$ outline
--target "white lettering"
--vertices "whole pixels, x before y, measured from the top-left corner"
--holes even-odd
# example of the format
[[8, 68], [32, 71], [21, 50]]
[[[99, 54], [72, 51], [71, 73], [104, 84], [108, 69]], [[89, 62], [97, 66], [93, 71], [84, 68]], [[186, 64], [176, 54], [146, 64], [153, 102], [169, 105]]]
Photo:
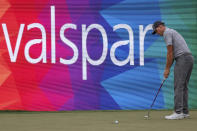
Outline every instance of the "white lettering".
[[[82, 72], [83, 76], [83, 80], [87, 80], [87, 60], [90, 64], [95, 65], [99, 65], [103, 63], [107, 55], [108, 43], [107, 35], [105, 30], [101, 25], [95, 24], [91, 24], [86, 30], [86, 25], [82, 25], [82, 66], [83, 70]], [[87, 40], [88, 34], [92, 29], [96, 29], [99, 30], [102, 36], [103, 40], [103, 51], [101, 56], [100, 59], [96, 60], [92, 60], [89, 56], [87, 50]]]
[[[37, 28], [41, 30], [42, 35], [42, 39], [36, 39], [28, 41], [25, 47], [25, 58], [26, 58], [28, 62], [33, 63], [35, 63], [33, 64], [40, 62], [43, 58], [43, 63], [46, 63], [46, 33], [45, 29], [41, 24], [37, 23], [34, 23], [27, 26], [28, 31], [29, 30], [33, 28]], [[31, 46], [37, 44], [41, 43], [42, 41], [42, 49], [40, 57], [39, 57], [35, 59], [31, 58], [29, 54], [29, 50]]]
[[61, 40], [73, 49], [74, 53], [73, 57], [71, 58], [73, 59], [67, 60], [60, 58], [60, 63], [65, 64], [72, 64], [76, 62], [78, 58], [78, 50], [75, 44], [66, 38], [65, 39], [64, 33], [66, 29], [71, 28], [76, 30], [77, 28], [78, 27], [74, 24], [66, 24], [62, 26], [60, 30], [60, 36]]
[[18, 35], [16, 42], [16, 44], [15, 48], [14, 53], [13, 53], [10, 40], [9, 35], [8, 33], [6, 24], [2, 24], [4, 34], [8, 50], [11, 62], [16, 62], [17, 57], [19, 49], [19, 48], [21, 41], [22, 37], [25, 24], [21, 24], [20, 27]]
[[[119, 24], [113, 27], [113, 31], [118, 30], [116, 29], [120, 29], [122, 28], [127, 30], [129, 34], [129, 40], [119, 41], [113, 44], [111, 48], [110, 55], [111, 59], [113, 63], [119, 66], [122, 66], [126, 64], [130, 61], [130, 65], [134, 65], [134, 47], [133, 36], [133, 32], [130, 26], [125, 24]], [[119, 48], [117, 47], [124, 45], [128, 45], [126, 44], [130, 43], [129, 48], [129, 54], [126, 60], [121, 61], [117, 60], [115, 56], [115, 52], [116, 48]]]

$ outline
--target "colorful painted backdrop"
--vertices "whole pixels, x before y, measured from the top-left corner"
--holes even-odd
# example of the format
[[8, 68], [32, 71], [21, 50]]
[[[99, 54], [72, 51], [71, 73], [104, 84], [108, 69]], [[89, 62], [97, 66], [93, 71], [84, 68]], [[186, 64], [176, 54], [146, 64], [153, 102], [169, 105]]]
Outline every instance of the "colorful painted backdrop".
[[[189, 86], [189, 104], [190, 108], [197, 108], [197, 65], [196, 61], [197, 57], [197, 1], [195, 0], [93, 0], [0, 0], [0, 110], [19, 110], [42, 111], [79, 110], [111, 110], [118, 109], [122, 110], [133, 109], [147, 109], [151, 104], [156, 92], [159, 87], [163, 77], [163, 71], [165, 66], [166, 56], [166, 48], [162, 37], [151, 35], [151, 30], [147, 31], [144, 41], [144, 66], [140, 66], [139, 59], [139, 32], [139, 25], [147, 26], [157, 20], [161, 20], [165, 22], [168, 27], [175, 29], [182, 34], [185, 39], [195, 58], [195, 63]], [[106, 32], [108, 39], [108, 47], [106, 59], [101, 64], [97, 66], [87, 63], [87, 80], [82, 80], [82, 24], [88, 26], [92, 24], [98, 24], [103, 26]], [[113, 27], [118, 24], [127, 24], [132, 28], [134, 41], [134, 66], [128, 63], [123, 66], [115, 65], [112, 61], [110, 55], [110, 49], [115, 42], [129, 39], [128, 32], [124, 30], [113, 31]], [[36, 29], [27, 30], [27, 24], [38, 23], [42, 24], [46, 32], [46, 54], [47, 58], [46, 63], [41, 62], [34, 64], [28, 62], [25, 57], [24, 52], [27, 42], [33, 39], [40, 39], [41, 35], [40, 30]], [[51, 34], [51, 6], [55, 6], [55, 33], [56, 59], [59, 60], [60, 58], [69, 59], [73, 58], [73, 50], [60, 39], [60, 29], [63, 24], [70, 23], [77, 25], [77, 30], [69, 29], [64, 33], [67, 38], [75, 44], [78, 50], [78, 58], [75, 63], [68, 65], [63, 64], [58, 61], [51, 63]], [[173, 108], [173, 67], [171, 73], [160, 93], [154, 107], [156, 109], [169, 109]], [[96, 60], [100, 58], [103, 47], [103, 40], [101, 35], [98, 31], [93, 29], [89, 34], [87, 40], [87, 47], [88, 53], [92, 60]], [[2, 24], [6, 24], [12, 49], [14, 51], [19, 33], [20, 25], [25, 24], [16, 60], [16, 62], [11, 62], [5, 37], [5, 31]], [[118, 47], [115, 53], [117, 59], [122, 60], [127, 58], [129, 51], [129, 45]], [[36, 58], [40, 55], [42, 48], [41, 44], [35, 44], [29, 49], [31, 58]]]

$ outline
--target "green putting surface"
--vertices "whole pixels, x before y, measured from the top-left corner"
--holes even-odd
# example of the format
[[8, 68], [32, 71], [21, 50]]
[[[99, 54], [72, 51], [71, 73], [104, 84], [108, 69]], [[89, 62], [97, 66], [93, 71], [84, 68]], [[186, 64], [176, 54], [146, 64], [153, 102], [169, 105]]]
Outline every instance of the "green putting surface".
[[[164, 120], [164, 116], [172, 113], [172, 111], [154, 111], [156, 110], [150, 112], [151, 119], [147, 120], [144, 119], [144, 115], [146, 115], [148, 111], [82, 111], [60, 112], [32, 112], [2, 111], [0, 113], [0, 131], [167, 131], [165, 130], [172, 131], [197, 131], [197, 110], [190, 111], [191, 116], [189, 119], [177, 120]], [[114, 123], [115, 119], [119, 121], [119, 125]]]

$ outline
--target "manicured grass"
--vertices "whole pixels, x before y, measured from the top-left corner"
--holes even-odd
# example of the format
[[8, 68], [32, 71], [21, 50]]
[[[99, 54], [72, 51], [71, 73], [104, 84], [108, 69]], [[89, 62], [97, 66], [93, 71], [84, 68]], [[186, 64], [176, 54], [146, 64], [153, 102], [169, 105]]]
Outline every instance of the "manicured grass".
[[[163, 118], [164, 116], [172, 113], [172, 111], [159, 111], [153, 110], [155, 111], [151, 111], [151, 120], [144, 120], [144, 115], [146, 115], [147, 111], [84, 111], [48, 112], [34, 112], [12, 111], [0, 111], [0, 131], [197, 131], [197, 110], [190, 111], [191, 119], [175, 120], [166, 120]], [[119, 121], [119, 125], [114, 123], [115, 119]]]

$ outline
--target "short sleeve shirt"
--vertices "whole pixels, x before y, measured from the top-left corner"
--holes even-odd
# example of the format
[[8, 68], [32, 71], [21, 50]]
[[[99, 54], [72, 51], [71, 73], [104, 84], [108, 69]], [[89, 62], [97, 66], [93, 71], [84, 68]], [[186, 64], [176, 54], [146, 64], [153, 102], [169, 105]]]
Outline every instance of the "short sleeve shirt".
[[173, 45], [173, 49], [174, 57], [175, 58], [185, 53], [191, 53], [191, 52], [188, 47], [186, 41], [184, 39], [176, 30], [172, 29], [166, 27], [166, 28], [163, 35], [166, 45], [166, 46], [171, 45]]

